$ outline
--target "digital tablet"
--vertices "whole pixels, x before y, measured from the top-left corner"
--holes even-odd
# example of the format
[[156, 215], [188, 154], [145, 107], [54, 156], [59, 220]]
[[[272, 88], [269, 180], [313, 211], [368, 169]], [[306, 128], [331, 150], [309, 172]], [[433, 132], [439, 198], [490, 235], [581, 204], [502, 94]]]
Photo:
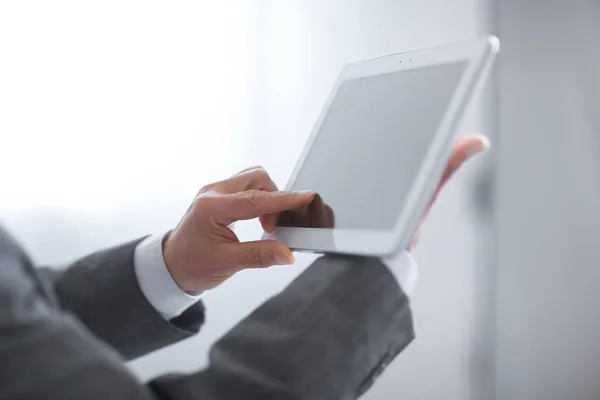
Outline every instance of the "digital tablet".
[[287, 185], [285, 190], [314, 190], [319, 194], [312, 204], [302, 209], [283, 212], [278, 217], [276, 230], [266, 237], [282, 241], [293, 250], [381, 256], [388, 256], [408, 246], [446, 166], [451, 152], [457, 126], [468, 104], [481, 86], [499, 49], [498, 38], [491, 36], [462, 42], [400, 53], [347, 65], [337, 81]]

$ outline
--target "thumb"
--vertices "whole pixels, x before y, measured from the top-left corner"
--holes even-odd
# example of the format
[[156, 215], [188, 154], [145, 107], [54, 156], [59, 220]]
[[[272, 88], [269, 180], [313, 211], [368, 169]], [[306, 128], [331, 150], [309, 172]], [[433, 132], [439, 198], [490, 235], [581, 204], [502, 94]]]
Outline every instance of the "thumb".
[[286, 246], [282, 243], [274, 240], [261, 240], [255, 241], [232, 244], [229, 250], [229, 256], [232, 262], [241, 269], [252, 268], [264, 268], [276, 265], [291, 265], [296, 261], [293, 252]]
[[454, 146], [446, 168], [431, 199], [423, 218], [426, 218], [438, 195], [441, 190], [457, 170], [470, 158], [476, 154], [486, 151], [490, 146], [490, 141], [484, 135], [472, 135], [459, 138]]
[[445, 170], [438, 186], [438, 190], [442, 188], [455, 172], [470, 158], [478, 153], [486, 151], [490, 146], [490, 142], [488, 138], [482, 135], [472, 135], [459, 138], [454, 146]]

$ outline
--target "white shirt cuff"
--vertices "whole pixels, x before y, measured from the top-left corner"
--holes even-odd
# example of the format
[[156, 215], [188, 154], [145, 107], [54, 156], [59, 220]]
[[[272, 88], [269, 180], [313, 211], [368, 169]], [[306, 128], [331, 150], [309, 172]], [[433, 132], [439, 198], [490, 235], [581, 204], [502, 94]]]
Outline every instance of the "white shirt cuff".
[[139, 286], [146, 299], [161, 316], [167, 320], [170, 320], [180, 315], [187, 309], [200, 300], [201, 295], [193, 296], [186, 293], [181, 289], [173, 279], [167, 268], [163, 257], [162, 244], [165, 235], [151, 236], [145, 239], [137, 245], [134, 255], [134, 267]]
[[390, 257], [382, 259], [384, 263], [388, 268], [404, 292], [407, 296], [412, 293], [417, 281], [418, 273], [417, 265], [415, 259], [409, 251], [402, 251]]

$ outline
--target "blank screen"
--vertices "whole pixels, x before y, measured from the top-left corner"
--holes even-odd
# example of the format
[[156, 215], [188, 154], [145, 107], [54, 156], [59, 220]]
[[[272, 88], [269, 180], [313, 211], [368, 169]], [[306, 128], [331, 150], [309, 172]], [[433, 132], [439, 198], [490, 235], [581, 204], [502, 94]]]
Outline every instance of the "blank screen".
[[467, 62], [459, 62], [426, 67], [345, 81], [339, 87], [326, 116], [291, 190], [315, 190], [319, 195], [313, 204], [303, 209], [284, 212], [278, 218], [278, 226], [351, 229], [391, 230], [399, 217], [415, 178], [461, 78]]

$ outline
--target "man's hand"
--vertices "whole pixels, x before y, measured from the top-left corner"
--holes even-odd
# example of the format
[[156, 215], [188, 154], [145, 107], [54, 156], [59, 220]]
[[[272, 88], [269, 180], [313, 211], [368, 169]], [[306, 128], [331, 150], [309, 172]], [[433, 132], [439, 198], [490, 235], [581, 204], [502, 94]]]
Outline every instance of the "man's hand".
[[475, 155], [488, 149], [490, 145], [489, 141], [485, 136], [479, 135], [472, 135], [459, 138], [455, 144], [447, 166], [425, 213], [409, 247], [409, 251], [412, 251], [416, 246], [420, 238], [423, 223], [424, 223], [439, 193], [443, 187], [457, 170], [470, 158]]
[[[163, 246], [165, 262], [173, 278], [184, 291], [194, 294], [216, 287], [237, 272], [247, 268], [262, 268], [271, 266], [292, 264], [295, 259], [292, 251], [282, 243], [271, 240], [263, 240], [241, 243], [235, 234], [229, 227], [234, 221], [259, 218], [264, 230], [270, 232], [274, 229], [279, 214], [284, 210], [309, 209], [314, 200], [316, 205], [322, 204], [314, 192], [279, 192], [267, 173], [262, 167], [256, 167], [245, 170], [226, 180], [205, 186], [201, 189], [177, 228], [166, 239]], [[470, 157], [486, 149], [489, 143], [484, 136], [469, 136], [459, 139], [455, 145], [447, 167], [429, 207], [431, 208], [439, 191], [459, 167]], [[420, 233], [420, 227], [413, 240], [411, 249], [417, 244]], [[332, 215], [325, 219], [332, 225], [334, 220]], [[331, 213], [323, 212], [324, 217]]]
[[262, 268], [271, 266], [292, 264], [295, 260], [293, 252], [282, 243], [272, 240], [264, 240], [242, 243], [228, 226], [236, 221], [260, 218], [264, 229], [270, 231], [274, 230], [276, 215], [281, 211], [303, 207], [311, 203], [317, 194], [311, 191], [291, 192], [279, 192], [267, 173], [262, 167], [256, 167], [245, 170], [226, 180], [205, 186], [201, 189], [177, 228], [170, 234], [163, 245], [165, 262], [173, 278], [184, 291], [194, 294], [216, 287], [240, 270], [248, 268]]

